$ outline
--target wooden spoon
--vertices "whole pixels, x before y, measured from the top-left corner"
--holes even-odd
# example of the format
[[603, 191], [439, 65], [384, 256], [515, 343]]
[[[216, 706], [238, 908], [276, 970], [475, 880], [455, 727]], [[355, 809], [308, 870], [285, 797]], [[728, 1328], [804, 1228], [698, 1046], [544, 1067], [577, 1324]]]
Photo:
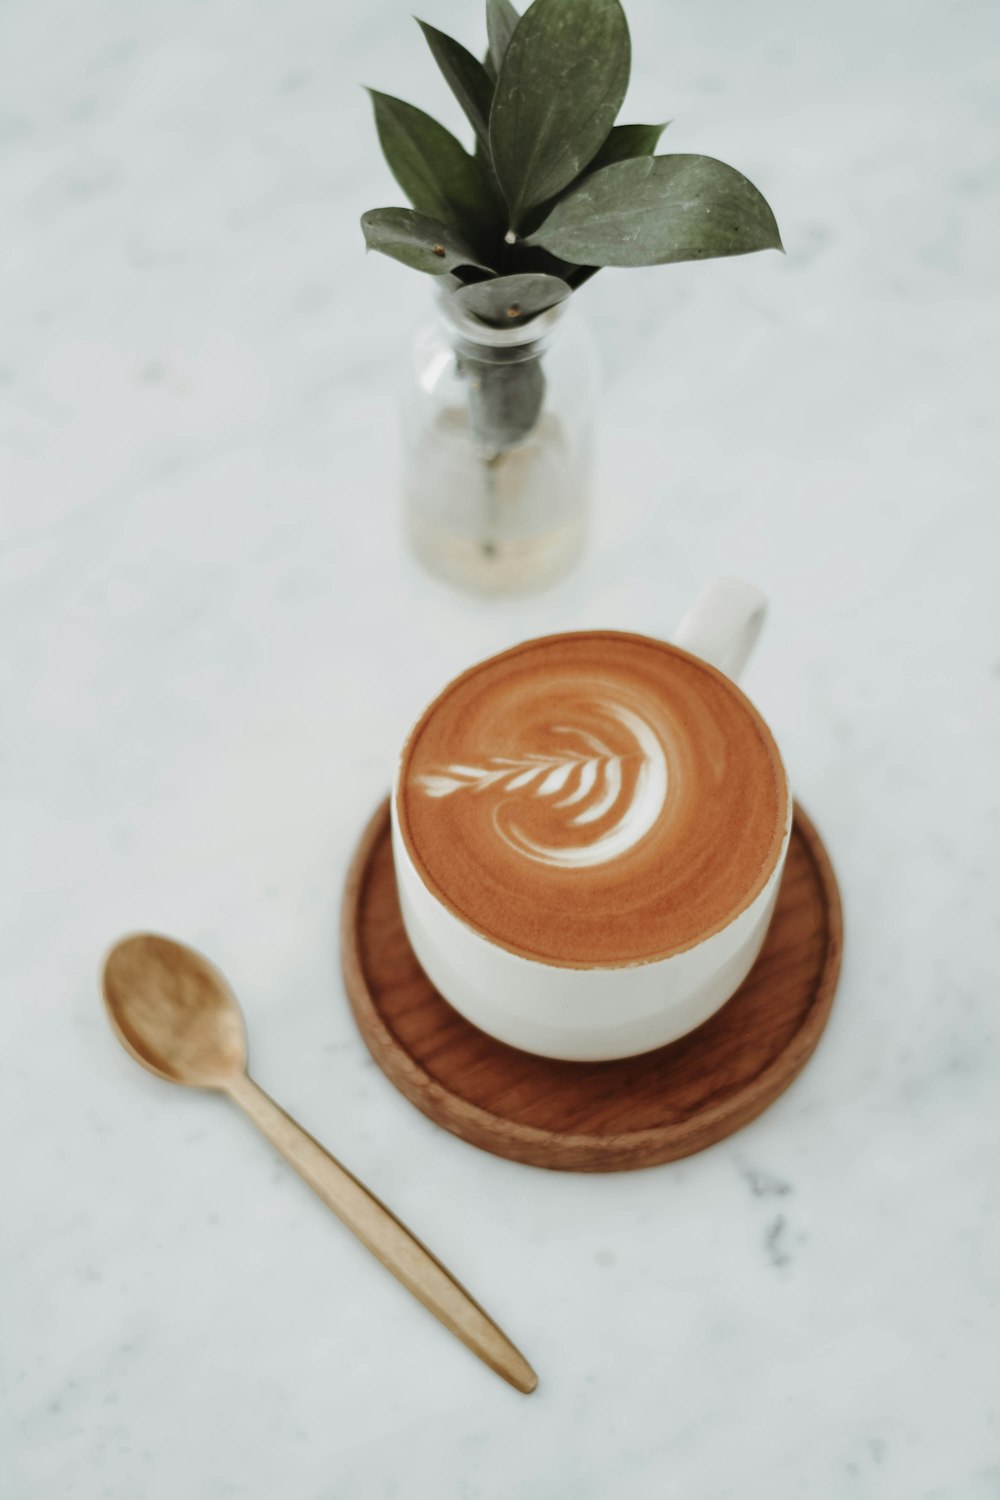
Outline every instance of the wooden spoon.
[[387, 1208], [264, 1093], [246, 1073], [246, 1037], [242, 1012], [222, 975], [196, 951], [161, 936], [142, 934], [122, 939], [105, 958], [101, 988], [111, 1023], [122, 1044], [141, 1065], [170, 1082], [222, 1091], [236, 1102], [298, 1173], [397, 1279], [475, 1354], [520, 1392], [531, 1393], [538, 1377], [514, 1345], [446, 1269]]

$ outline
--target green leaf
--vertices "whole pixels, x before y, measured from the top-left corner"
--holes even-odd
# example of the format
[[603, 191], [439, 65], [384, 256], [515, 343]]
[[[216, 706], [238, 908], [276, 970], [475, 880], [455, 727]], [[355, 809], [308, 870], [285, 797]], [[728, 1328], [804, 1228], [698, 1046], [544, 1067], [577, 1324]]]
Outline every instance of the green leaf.
[[[661, 136], [669, 122], [655, 125], [634, 124], [613, 126], [597, 153], [588, 164], [585, 170], [588, 174], [613, 162], [653, 154]], [[539, 205], [526, 217], [523, 227], [526, 234], [532, 233], [551, 212], [557, 200], [553, 198]]]
[[496, 214], [494, 220], [494, 227], [498, 240], [503, 228], [501, 221], [503, 217], [502, 207], [503, 201], [503, 195], [493, 169], [488, 143], [477, 139], [474, 151], [475, 158], [489, 184], [496, 208]]
[[490, 143], [494, 168], [508, 203], [512, 229], [520, 228], [527, 210], [557, 194], [575, 179], [603, 144], [625, 95], [630, 70], [630, 45], [627, 24], [619, 0], [534, 0], [511, 37], [499, 76], [490, 117]]
[[362, 215], [361, 222], [368, 250], [376, 250], [415, 269], [434, 275], [445, 275], [460, 266], [473, 266], [489, 271], [477, 257], [475, 251], [453, 230], [436, 220], [406, 208], [384, 208], [369, 211]]
[[519, 326], [544, 311], [558, 304], [571, 294], [571, 289], [564, 281], [552, 276], [536, 273], [509, 275], [467, 286], [455, 294], [460, 305], [466, 310], [490, 325], [497, 327]]
[[740, 254], [768, 248], [782, 249], [778, 228], [769, 205], [753, 184], [735, 169], [710, 157], [686, 154], [639, 158], [610, 165], [588, 176], [568, 191], [528, 241], [567, 259], [590, 265], [630, 267]]
[[646, 125], [638, 124], [613, 126], [601, 147], [588, 165], [588, 172], [618, 161], [653, 155], [668, 121], [658, 125]]
[[466, 152], [452, 134], [423, 111], [403, 101], [370, 89], [379, 138], [388, 166], [416, 211], [462, 231], [477, 240], [496, 231], [499, 209], [482, 164]]
[[436, 62], [474, 130], [478, 141], [487, 146], [489, 138], [489, 118], [494, 88], [483, 64], [456, 40], [430, 25], [417, 19]]
[[487, 33], [489, 40], [489, 53], [495, 76], [499, 75], [510, 40], [518, 24], [520, 17], [510, 0], [486, 0]]

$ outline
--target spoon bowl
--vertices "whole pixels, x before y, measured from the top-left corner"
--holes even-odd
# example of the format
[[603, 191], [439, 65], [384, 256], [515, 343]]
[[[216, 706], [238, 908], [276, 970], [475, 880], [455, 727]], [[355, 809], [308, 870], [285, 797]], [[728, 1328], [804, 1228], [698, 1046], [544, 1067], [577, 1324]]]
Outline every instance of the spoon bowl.
[[167, 938], [152, 934], [138, 934], [123, 939], [112, 948], [105, 961], [102, 978], [102, 994], [113, 1028], [130, 1054], [146, 1068], [168, 1081], [203, 1088], [223, 1088], [246, 1070], [246, 1031], [239, 1005], [223, 976], [199, 953]]

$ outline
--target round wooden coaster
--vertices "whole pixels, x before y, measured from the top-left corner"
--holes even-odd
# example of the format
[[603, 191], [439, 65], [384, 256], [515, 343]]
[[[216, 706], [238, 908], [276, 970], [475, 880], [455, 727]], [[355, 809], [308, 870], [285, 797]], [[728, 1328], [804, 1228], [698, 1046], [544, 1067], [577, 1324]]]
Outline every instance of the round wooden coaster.
[[438, 994], [417, 963], [405, 933], [397, 901], [387, 800], [368, 823], [350, 867], [342, 908], [342, 964], [348, 995], [360, 1032], [377, 1063], [398, 1089], [431, 1119], [479, 1148], [532, 1165], [563, 1170], [614, 1171], [658, 1164], [692, 1154], [728, 1136], [762, 1112], [796, 1078], [815, 1048], [830, 1013], [840, 968], [842, 916], [836, 879], [819, 835], [799, 806], [773, 923], [758, 961], [737, 994], [698, 1030], [654, 1052], [622, 1060], [592, 1064], [548, 1060], [499, 1043], [466, 1021]]

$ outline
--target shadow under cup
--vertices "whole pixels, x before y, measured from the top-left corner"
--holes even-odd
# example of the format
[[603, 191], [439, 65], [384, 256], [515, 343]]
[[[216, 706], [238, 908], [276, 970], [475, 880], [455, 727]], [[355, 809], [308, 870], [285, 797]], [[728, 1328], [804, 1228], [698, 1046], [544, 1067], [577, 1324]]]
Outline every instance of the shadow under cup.
[[700, 1025], [736, 991], [759, 953], [774, 906], [791, 829], [792, 801], [778, 749], [762, 717], [731, 679], [689, 651], [639, 635], [588, 630], [530, 641], [479, 664], [454, 680], [425, 710], [403, 747], [392, 797], [394, 859], [403, 919], [416, 956], [441, 995], [475, 1025], [510, 1045], [552, 1057], [590, 1061], [630, 1055], [663, 1045]]

